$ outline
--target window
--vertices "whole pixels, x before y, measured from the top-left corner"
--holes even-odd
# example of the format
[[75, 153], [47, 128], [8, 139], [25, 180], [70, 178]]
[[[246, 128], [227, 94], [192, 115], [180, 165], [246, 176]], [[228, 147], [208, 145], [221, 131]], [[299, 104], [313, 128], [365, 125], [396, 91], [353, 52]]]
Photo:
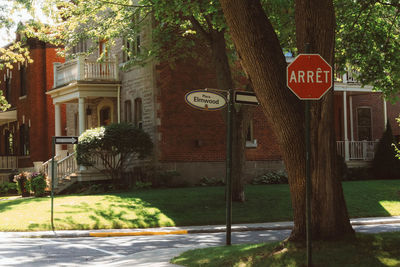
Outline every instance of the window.
[[110, 124], [111, 122], [111, 108], [108, 106], [104, 106], [100, 111], [100, 126], [105, 126]]
[[253, 120], [250, 120], [248, 130], [247, 128], [246, 141], [246, 148], [256, 148], [257, 146], [257, 140], [255, 139], [254, 138], [253, 124]]
[[135, 40], [127, 39], [124, 40], [123, 61], [126, 62], [132, 59], [140, 54], [141, 38], [139, 33], [137, 36], [136, 34]]
[[87, 52], [87, 45], [86, 40], [80, 40], [78, 44], [72, 48], [72, 53], [76, 54], [79, 53], [83, 53]]
[[5, 154], [8, 155], [14, 155], [14, 137], [13, 133], [8, 130], [6, 130], [5, 135]]
[[102, 56], [103, 52], [104, 54], [103, 58], [107, 59], [109, 56], [107, 46], [107, 40], [101, 40], [99, 43], [99, 56]]
[[130, 100], [126, 100], [124, 104], [125, 117], [125, 121], [128, 123], [131, 123], [132, 121], [132, 115], [131, 102]]
[[25, 96], [27, 93], [27, 86], [26, 79], [27, 81], [26, 72], [26, 68], [25, 66], [21, 66], [20, 69], [20, 96]]
[[20, 127], [20, 154], [23, 155], [29, 155], [29, 128], [26, 124], [22, 124]]
[[142, 99], [140, 98], [136, 98], [134, 104], [135, 104], [134, 111], [134, 123], [137, 128], [142, 128], [143, 121], [142, 114]]
[[5, 90], [4, 95], [7, 101], [10, 105], [12, 104], [11, 83], [11, 78], [8, 78], [7, 76], [5, 83]]
[[369, 107], [359, 107], [361, 108], [357, 108], [357, 123], [358, 137], [359, 141], [366, 140], [372, 140], [372, 127], [371, 108]]

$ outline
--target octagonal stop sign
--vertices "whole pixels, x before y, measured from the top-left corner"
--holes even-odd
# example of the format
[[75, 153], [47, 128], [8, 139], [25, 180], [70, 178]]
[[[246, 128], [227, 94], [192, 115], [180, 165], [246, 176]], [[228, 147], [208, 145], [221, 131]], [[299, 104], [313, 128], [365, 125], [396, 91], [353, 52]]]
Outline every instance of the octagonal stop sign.
[[287, 86], [299, 99], [306, 100], [319, 100], [332, 86], [332, 67], [318, 54], [299, 54], [292, 63], [287, 66]]

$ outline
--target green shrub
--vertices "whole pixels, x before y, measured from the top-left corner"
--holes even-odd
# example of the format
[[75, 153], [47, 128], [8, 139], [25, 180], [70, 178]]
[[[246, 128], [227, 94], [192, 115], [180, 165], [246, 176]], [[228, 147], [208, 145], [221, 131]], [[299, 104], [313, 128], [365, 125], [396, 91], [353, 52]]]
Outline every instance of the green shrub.
[[17, 184], [12, 182], [13, 183], [7, 182], [6, 183], [0, 184], [0, 193], [1, 195], [5, 195], [15, 193], [17, 192]]
[[286, 172], [282, 171], [271, 171], [261, 176], [254, 178], [251, 183], [255, 185], [264, 184], [287, 184], [288, 182], [288, 180]]
[[347, 177], [349, 171], [346, 163], [344, 157], [340, 156], [342, 155], [337, 155], [337, 172], [338, 176], [341, 180], [345, 180], [349, 179]]
[[131, 124], [125, 123], [115, 123], [106, 126], [88, 130], [83, 133], [79, 138], [79, 142], [76, 146], [77, 164], [96, 167], [95, 161], [99, 159], [103, 169], [98, 169], [110, 177], [115, 183], [122, 178], [122, 173], [124, 169], [124, 165], [131, 156], [135, 158], [142, 159], [151, 154], [153, 145], [150, 136], [141, 129], [137, 128]]
[[22, 195], [22, 197], [26, 197], [30, 196], [30, 184], [28, 179], [29, 177], [29, 173], [27, 172], [21, 172], [21, 173], [14, 176], [14, 180], [17, 184], [18, 193]]
[[347, 180], [351, 181], [354, 180], [369, 180], [374, 179], [374, 176], [370, 167], [356, 167], [354, 168], [349, 168], [347, 172], [346, 179]]
[[393, 147], [394, 139], [389, 121], [387, 123], [386, 131], [383, 134], [378, 144], [374, 159], [372, 163], [372, 171], [376, 179], [400, 179], [400, 164], [397, 158], [396, 159], [396, 154], [394, 146]]
[[225, 184], [224, 180], [212, 177], [203, 177], [200, 181], [199, 185], [204, 186], [220, 186]]
[[152, 184], [151, 182], [146, 182], [136, 181], [135, 186], [135, 188], [140, 189], [147, 189], [151, 188]]
[[45, 189], [47, 185], [45, 177], [45, 175], [41, 173], [32, 173], [29, 179], [31, 191], [34, 193], [35, 197], [40, 197], [45, 195]]

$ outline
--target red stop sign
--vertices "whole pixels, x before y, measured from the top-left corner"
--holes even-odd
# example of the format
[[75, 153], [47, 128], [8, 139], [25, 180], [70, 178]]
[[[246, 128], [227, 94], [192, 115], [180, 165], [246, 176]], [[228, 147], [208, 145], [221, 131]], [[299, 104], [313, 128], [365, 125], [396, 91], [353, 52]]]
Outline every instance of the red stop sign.
[[332, 86], [332, 67], [318, 54], [299, 54], [292, 63], [287, 66], [287, 86], [299, 99], [306, 100], [319, 100]]

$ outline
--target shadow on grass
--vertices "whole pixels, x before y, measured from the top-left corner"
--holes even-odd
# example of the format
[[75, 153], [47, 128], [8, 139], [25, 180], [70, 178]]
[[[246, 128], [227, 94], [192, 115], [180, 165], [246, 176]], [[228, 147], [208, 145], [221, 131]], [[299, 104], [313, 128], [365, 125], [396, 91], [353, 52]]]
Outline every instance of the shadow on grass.
[[41, 202], [45, 202], [49, 201], [49, 198], [45, 197], [37, 198], [32, 197], [30, 198], [20, 198], [11, 200], [1, 201], [0, 204], [0, 213], [5, 211], [10, 210], [15, 206], [17, 206], [23, 204], [37, 203]]
[[[173, 259], [171, 263], [187, 266], [267, 266], [286, 267], [305, 266], [306, 262], [306, 249], [291, 243], [287, 244], [283, 247], [280, 243], [265, 243], [261, 244], [250, 244], [208, 248], [188, 251]], [[356, 240], [351, 240], [324, 242], [317, 242], [313, 243], [313, 266], [335, 267], [344, 266], [376, 267], [383, 266], [400, 266], [400, 236], [400, 232], [371, 235], [372, 234], [358, 234]]]
[[[400, 215], [400, 180], [371, 180], [367, 181], [351, 181], [343, 183], [343, 189], [349, 214], [351, 218], [362, 217], [382, 217]], [[391, 202], [394, 204], [392, 209], [389, 208]]]

